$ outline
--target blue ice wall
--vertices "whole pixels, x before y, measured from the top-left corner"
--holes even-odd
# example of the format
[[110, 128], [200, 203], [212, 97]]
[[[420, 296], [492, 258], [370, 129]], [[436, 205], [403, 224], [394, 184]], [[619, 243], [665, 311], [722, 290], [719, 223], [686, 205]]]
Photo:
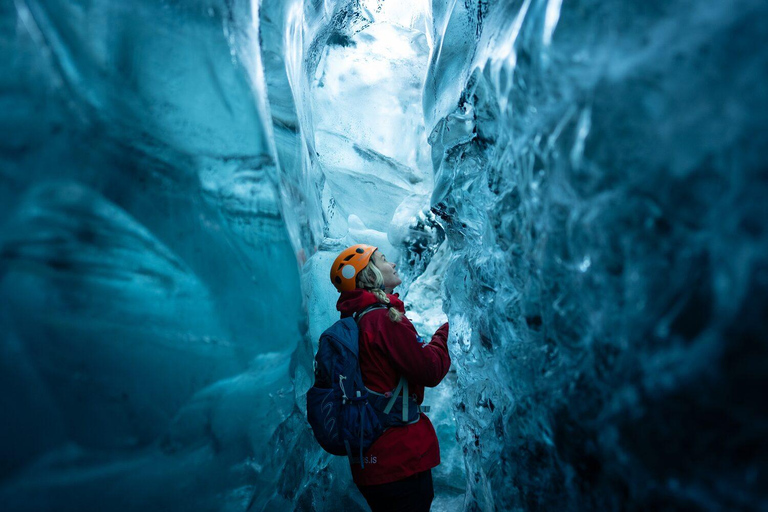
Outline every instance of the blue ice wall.
[[425, 116], [430, 127], [435, 178], [432, 205], [445, 228], [450, 249], [446, 304], [458, 346], [454, 356], [460, 394], [455, 403], [467, 470], [467, 510], [764, 510], [766, 505], [765, 394], [768, 382], [766, 335], [768, 220], [768, 117], [768, 53], [761, 43], [768, 35], [764, 2], [570, 2], [525, 0], [520, 2], [433, 2], [434, 50], [424, 94]]
[[453, 369], [444, 383], [428, 395], [444, 461], [435, 472], [435, 510], [765, 510], [767, 352], [765, 347], [768, 168], [768, 59], [765, 3], [756, 0], [643, 2], [534, 0], [454, 2], [167, 0], [113, 1], [14, 0], [0, 7], [0, 259], [0, 502], [5, 510], [367, 510], [344, 461], [319, 450], [302, 411], [317, 335], [337, 317], [327, 267], [341, 246], [372, 241], [399, 259], [409, 316], [424, 335], [448, 316]]
[[[431, 151], [432, 187], [426, 211], [419, 199], [403, 200], [389, 223], [375, 212], [376, 201], [394, 196], [365, 175], [365, 166], [353, 167], [360, 178], [340, 195], [333, 190], [333, 180], [347, 171], [323, 164], [323, 148], [314, 124], [321, 106], [311, 90], [327, 83], [322, 55], [376, 39], [370, 28], [388, 17], [382, 2], [345, 2], [304, 5], [305, 40], [286, 49], [283, 67], [295, 73], [297, 60], [304, 66], [300, 88], [293, 85], [293, 106], [302, 137], [310, 141], [303, 174], [324, 215], [303, 278], [312, 337], [331, 319], [325, 273], [332, 254], [342, 245], [386, 233], [408, 274], [425, 276], [438, 294], [407, 292], [419, 317], [436, 299], [451, 321], [455, 379], [447, 395], [456, 424], [440, 437], [445, 453], [458, 444], [466, 468], [438, 485], [438, 509], [493, 510], [761, 510], [765, 502], [764, 408], [760, 398], [766, 389], [765, 317], [766, 169], [766, 55], [757, 42], [766, 38], [761, 2], [670, 2], [633, 5], [623, 2], [570, 2], [525, 0], [518, 2], [432, 2], [423, 22], [430, 57], [423, 88], [423, 120]], [[355, 225], [346, 216], [356, 193], [371, 199], [372, 206]], [[465, 495], [460, 506], [450, 495], [457, 478], [465, 478]], [[377, 92], [357, 95], [361, 118]], [[394, 168], [387, 171], [394, 182], [409, 171]], [[444, 230], [448, 247], [436, 249]]]
[[0, 408], [0, 501], [4, 510], [243, 510], [258, 491], [273, 484], [280, 470], [268, 462], [282, 423], [295, 407], [288, 367], [304, 326], [296, 260], [281, 213], [272, 141], [264, 96], [250, 62], [239, 60], [231, 48], [252, 35], [250, 7], [246, 2], [86, 2], [21, 0], [0, 5], [0, 134], [0, 351]]

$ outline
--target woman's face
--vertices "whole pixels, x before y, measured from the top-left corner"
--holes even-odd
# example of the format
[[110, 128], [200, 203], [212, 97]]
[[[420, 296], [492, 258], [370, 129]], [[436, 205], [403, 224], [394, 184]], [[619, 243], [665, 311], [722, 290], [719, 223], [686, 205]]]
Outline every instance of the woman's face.
[[383, 277], [383, 284], [387, 293], [391, 293], [395, 287], [402, 283], [400, 278], [395, 269], [396, 265], [393, 263], [386, 260], [386, 256], [378, 250], [373, 253], [372, 259], [373, 263], [380, 271]]

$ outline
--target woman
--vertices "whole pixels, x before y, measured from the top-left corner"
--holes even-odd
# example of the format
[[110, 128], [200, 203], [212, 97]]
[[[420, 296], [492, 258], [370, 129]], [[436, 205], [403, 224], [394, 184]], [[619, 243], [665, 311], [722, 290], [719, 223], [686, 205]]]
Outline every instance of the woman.
[[[359, 364], [364, 384], [370, 391], [385, 394], [396, 389], [402, 376], [406, 379], [409, 392], [421, 405], [425, 386], [434, 387], [444, 378], [450, 368], [450, 358], [447, 347], [448, 323], [439, 328], [429, 343], [424, 343], [409, 320], [405, 316], [404, 304], [392, 290], [402, 282], [393, 263], [375, 247], [361, 244], [346, 248], [336, 259], [331, 270], [331, 280], [341, 294], [337, 303], [342, 319], [378, 303], [389, 307], [370, 310], [359, 321]], [[365, 454], [365, 465], [351, 464], [353, 479], [373, 511], [428, 511], [434, 496], [432, 482], [431, 469], [440, 463], [438, 440], [434, 428], [425, 414], [421, 413], [413, 423], [386, 429]]]

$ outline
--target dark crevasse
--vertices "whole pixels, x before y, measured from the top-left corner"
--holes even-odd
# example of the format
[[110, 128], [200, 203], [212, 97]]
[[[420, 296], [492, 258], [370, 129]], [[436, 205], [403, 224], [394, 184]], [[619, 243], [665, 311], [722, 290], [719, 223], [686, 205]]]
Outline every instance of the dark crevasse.
[[337, 318], [327, 268], [342, 246], [371, 242], [399, 261], [409, 317], [424, 335], [448, 317], [453, 370], [427, 397], [441, 444], [442, 464], [435, 471], [435, 510], [763, 510], [766, 502], [766, 306], [768, 98], [767, 7], [757, 0], [644, 2], [535, 0], [454, 2], [195, 0], [191, 2], [17, 0], [0, 5], [0, 58], [8, 72], [0, 76], [0, 325], [0, 404], [9, 419], [0, 425], [0, 500], [8, 510], [367, 510], [343, 459], [320, 451], [305, 420], [304, 395], [312, 382], [311, 358], [319, 333]]

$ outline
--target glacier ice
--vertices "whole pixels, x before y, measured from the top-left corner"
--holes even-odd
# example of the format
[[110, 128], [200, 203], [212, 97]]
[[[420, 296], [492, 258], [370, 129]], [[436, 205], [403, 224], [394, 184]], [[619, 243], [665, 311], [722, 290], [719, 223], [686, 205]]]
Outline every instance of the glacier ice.
[[355, 242], [374, 243], [399, 261], [409, 316], [423, 335], [449, 319], [453, 368], [445, 382], [426, 395], [442, 448], [433, 510], [763, 510], [766, 502], [766, 306], [768, 97], [767, 7], [760, 0], [643, 2], [535, 0], [493, 1], [296, 0], [90, 1], [16, 0], [0, 4], [0, 181], [0, 407], [0, 501], [6, 510], [367, 510], [344, 461], [318, 449], [304, 417], [304, 394], [312, 382], [311, 355], [320, 332], [337, 318], [327, 268], [340, 248]]
[[[766, 503], [759, 472], [766, 462], [759, 445], [765, 415], [757, 397], [765, 382], [764, 315], [756, 312], [765, 306], [764, 256], [765, 182], [765, 117], [746, 114], [763, 110], [768, 98], [764, 82], [766, 57], [749, 49], [766, 31], [750, 20], [766, 14], [759, 2], [711, 3], [531, 2], [512, 3], [468, 2], [435, 12], [435, 37], [448, 57], [433, 52], [424, 98], [436, 173], [433, 207], [440, 213], [452, 253], [445, 283], [457, 345], [459, 442], [465, 447], [468, 509], [614, 510], [619, 509], [759, 509]], [[450, 126], [462, 123], [467, 136], [445, 138]]]
[[303, 317], [296, 260], [281, 213], [273, 144], [267, 122], [266, 99], [254, 94], [256, 79], [231, 50], [237, 28], [228, 21], [233, 16], [249, 20], [248, 6], [206, 1], [197, 4], [31, 1], [18, 0], [0, 6], [0, 46], [5, 72], [0, 78], [0, 178], [0, 273], [3, 405], [0, 501], [7, 510], [245, 509], [259, 488], [272, 488], [286, 461], [267, 462], [266, 447], [277, 446], [295, 406], [291, 376], [292, 354], [302, 335]]

